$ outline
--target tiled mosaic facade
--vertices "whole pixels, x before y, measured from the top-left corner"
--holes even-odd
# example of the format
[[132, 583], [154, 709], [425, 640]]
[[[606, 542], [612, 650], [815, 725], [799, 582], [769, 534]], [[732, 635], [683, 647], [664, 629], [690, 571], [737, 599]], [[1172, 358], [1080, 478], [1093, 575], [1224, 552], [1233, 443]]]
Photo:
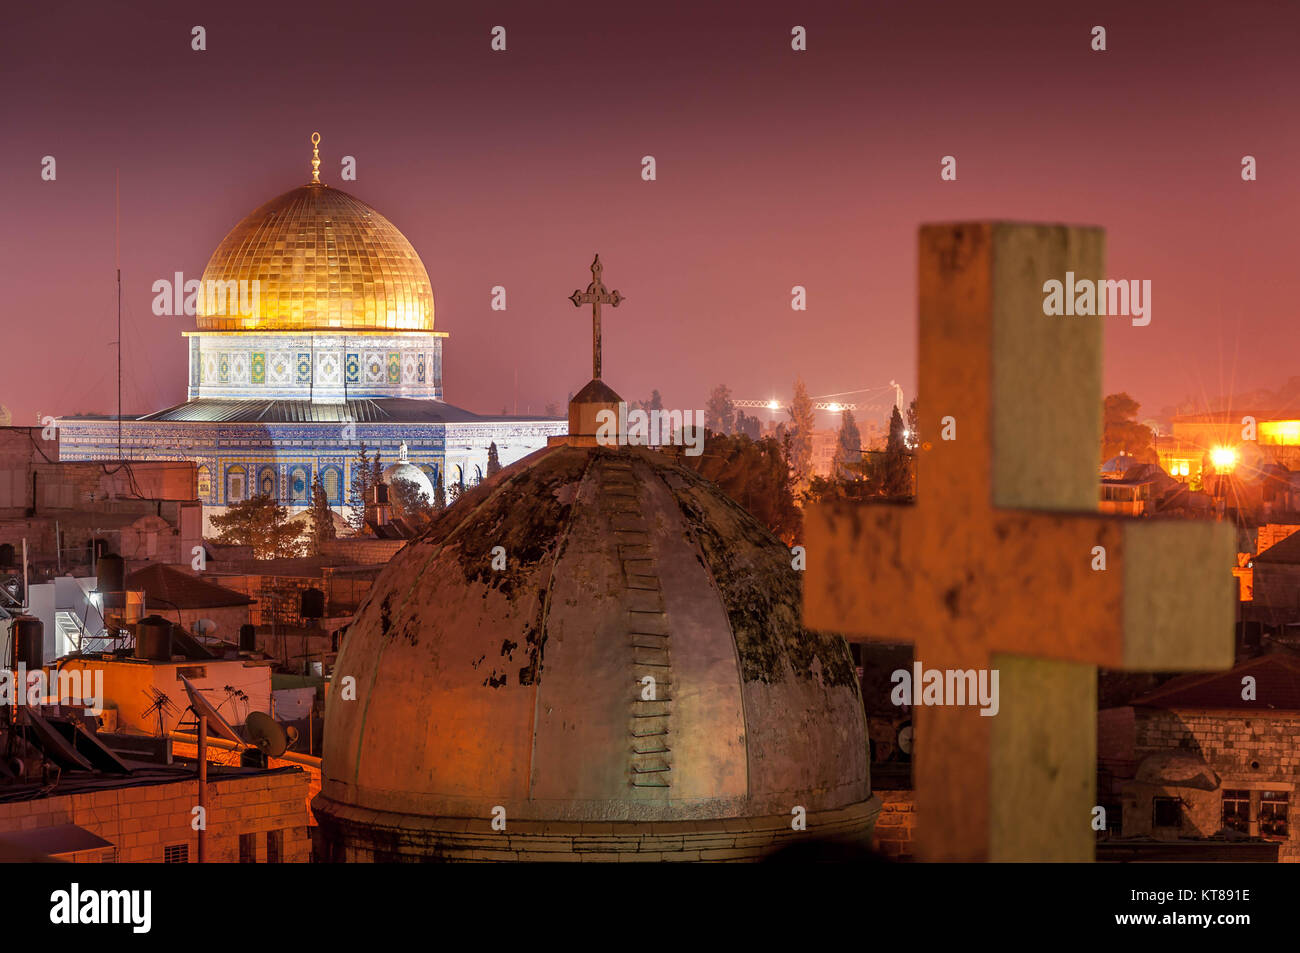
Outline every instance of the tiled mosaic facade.
[[190, 332], [190, 350], [188, 399], [200, 398], [344, 400], [350, 398], [395, 397], [442, 400], [442, 335], [432, 334], [374, 335], [254, 333], [230, 334]]
[[[445, 484], [474, 485], [486, 474], [488, 446], [495, 442], [503, 467], [545, 445], [548, 436], [567, 431], [563, 421], [488, 421], [477, 423], [352, 423], [271, 424], [128, 421], [123, 424], [123, 453], [132, 460], [191, 460], [198, 464], [198, 498], [208, 507], [220, 507], [263, 491], [292, 508], [309, 506], [311, 482], [319, 472], [332, 506], [346, 506], [360, 446], [379, 451], [384, 468], [398, 463], [401, 443], [407, 443], [409, 462], [424, 471], [435, 485], [441, 472]], [[70, 418], [60, 422], [60, 458], [64, 460], [109, 460], [117, 458], [117, 428], [113, 422]]]

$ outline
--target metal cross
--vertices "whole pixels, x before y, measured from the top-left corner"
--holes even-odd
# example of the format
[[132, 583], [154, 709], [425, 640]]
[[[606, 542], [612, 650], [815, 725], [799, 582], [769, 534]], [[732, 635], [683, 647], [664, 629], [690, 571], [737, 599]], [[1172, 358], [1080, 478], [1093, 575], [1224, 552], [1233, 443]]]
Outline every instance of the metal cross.
[[609, 292], [601, 281], [601, 273], [603, 269], [597, 254], [591, 267], [592, 280], [585, 293], [577, 290], [570, 297], [576, 308], [588, 303], [593, 307], [593, 380], [601, 380], [601, 304], [609, 304], [616, 308], [624, 298], [617, 290]]

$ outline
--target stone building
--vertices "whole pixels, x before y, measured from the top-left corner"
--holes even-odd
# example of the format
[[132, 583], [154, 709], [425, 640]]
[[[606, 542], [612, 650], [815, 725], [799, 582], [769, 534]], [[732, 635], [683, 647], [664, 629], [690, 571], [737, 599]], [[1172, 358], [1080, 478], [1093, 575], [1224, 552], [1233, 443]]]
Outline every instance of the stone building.
[[789, 845], [820, 837], [866, 848], [881, 800], [871, 793], [862, 699], [852, 658], [842, 637], [806, 630], [799, 619], [800, 577], [784, 544], [717, 489], [661, 452], [641, 447], [596, 445], [596, 417], [620, 398], [597, 378], [570, 403], [569, 436], [498, 473], [451, 506], [387, 565], [346, 634], [332, 677], [327, 707], [321, 793], [312, 804], [330, 860], [752, 860]]
[[[1272, 610], [1273, 621], [1287, 624], [1300, 623], [1300, 532], [1286, 532], [1273, 545], [1264, 547], [1264, 540], [1261, 535], [1260, 551], [1252, 557], [1253, 585], [1252, 601], [1256, 607]], [[1277, 538], [1279, 534], [1273, 533], [1269, 538]], [[1287, 526], [1288, 531], [1296, 528]]]
[[29, 564], [35, 578], [92, 566], [92, 547], [117, 553], [138, 562], [190, 562], [193, 548], [201, 542], [201, 506], [197, 499], [195, 465], [185, 461], [138, 461], [126, 463], [61, 462], [58, 434], [56, 428], [0, 427], [0, 568], [20, 563], [23, 540], [27, 541]]
[[1099, 803], [1107, 809], [1108, 837], [1120, 843], [1135, 840], [1180, 842], [1189, 847], [1244, 844], [1250, 839], [1275, 847], [1279, 861], [1300, 860], [1300, 835], [1291, 817], [1300, 778], [1300, 660], [1277, 652], [1244, 662], [1224, 673], [1181, 675], [1129, 704], [1098, 713]]
[[187, 630], [197, 631], [196, 624], [202, 620], [215, 623], [217, 628], [203, 635], [213, 635], [229, 643], [237, 643], [240, 627], [251, 621], [251, 610], [254, 600], [243, 593], [224, 587], [209, 579], [166, 565], [152, 565], [129, 573], [126, 578], [127, 590], [144, 592], [144, 602], [148, 609], [178, 623]]
[[[139, 767], [120, 779], [87, 774], [68, 774], [55, 785], [0, 783], [0, 861], [60, 860], [95, 863], [189, 863], [197, 861], [197, 836], [192, 827], [197, 785], [192, 764]], [[305, 798], [308, 785], [307, 775], [298, 767], [264, 770], [222, 767], [209, 770], [207, 854], [208, 862], [303, 863], [312, 858]]]

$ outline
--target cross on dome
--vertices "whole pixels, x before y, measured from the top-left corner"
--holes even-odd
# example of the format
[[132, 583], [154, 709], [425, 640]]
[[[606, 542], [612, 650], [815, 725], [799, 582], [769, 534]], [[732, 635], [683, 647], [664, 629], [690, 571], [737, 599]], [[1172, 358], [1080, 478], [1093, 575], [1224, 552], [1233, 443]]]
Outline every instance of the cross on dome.
[[616, 308], [624, 298], [617, 289], [609, 293], [601, 280], [602, 266], [597, 253], [591, 267], [592, 280], [585, 293], [577, 290], [569, 297], [576, 307], [591, 303], [593, 311], [593, 380], [599, 381], [601, 377], [601, 305], [606, 303]]

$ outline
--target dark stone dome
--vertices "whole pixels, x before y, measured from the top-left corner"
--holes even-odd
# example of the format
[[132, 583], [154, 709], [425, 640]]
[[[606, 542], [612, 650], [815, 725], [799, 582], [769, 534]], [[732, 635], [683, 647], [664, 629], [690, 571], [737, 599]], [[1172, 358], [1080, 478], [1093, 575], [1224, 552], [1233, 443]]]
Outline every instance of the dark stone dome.
[[[333, 856], [340, 859], [471, 857], [496, 849], [518, 857], [534, 848], [527, 838], [564, 841], [570, 851], [595, 824], [611, 852], [646, 851], [647, 838], [667, 822], [684, 822], [684, 837], [717, 838], [725, 830], [751, 830], [749, 856], [789, 837], [792, 809], [807, 811], [810, 830], [866, 837], [878, 802], [870, 796], [865, 724], [855, 667], [843, 638], [806, 631], [800, 622], [800, 579], [785, 545], [718, 489], [662, 452], [558, 444], [533, 454], [467, 493], [386, 566], [347, 632], [332, 676], [325, 732], [322, 792], [314, 806]], [[493, 808], [504, 808], [512, 849], [490, 825]], [[343, 697], [347, 678], [355, 679], [355, 700]]]

